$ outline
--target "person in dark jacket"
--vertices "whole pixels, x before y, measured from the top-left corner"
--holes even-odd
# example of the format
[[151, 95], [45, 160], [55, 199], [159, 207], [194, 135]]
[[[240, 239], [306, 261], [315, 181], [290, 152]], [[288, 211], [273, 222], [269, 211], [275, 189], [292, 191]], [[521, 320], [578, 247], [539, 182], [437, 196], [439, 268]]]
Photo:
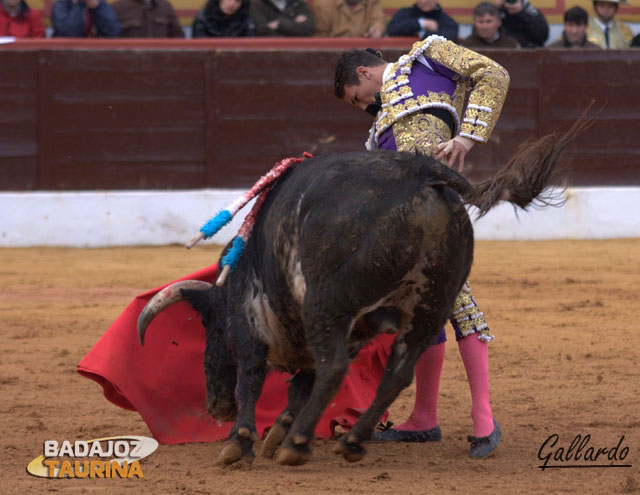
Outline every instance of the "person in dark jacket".
[[637, 34], [632, 40], [630, 47], [635, 48], [640, 48], [640, 34]]
[[166, 0], [117, 0], [111, 5], [121, 25], [121, 37], [132, 38], [183, 38], [184, 34], [172, 5]]
[[86, 37], [90, 36], [107, 37], [118, 37], [121, 30], [120, 24], [111, 6], [104, 0], [56, 0], [53, 5], [50, 16], [54, 31], [53, 37]]
[[526, 0], [496, 0], [497, 7], [501, 10], [502, 24], [505, 34], [516, 39], [522, 48], [533, 48], [542, 47], [548, 38], [549, 30], [548, 24], [543, 14]]
[[45, 28], [40, 15], [38, 11], [30, 8], [24, 0], [0, 0], [0, 36], [6, 36], [18, 38], [41, 38], [45, 37]]
[[291, 36], [300, 37], [313, 35], [315, 27], [315, 19], [309, 6], [305, 0], [251, 0], [250, 9], [250, 14], [255, 23], [257, 36]]
[[588, 41], [586, 33], [588, 24], [588, 12], [579, 6], [575, 6], [567, 10], [564, 15], [564, 30], [560, 39], [546, 46], [551, 49], [560, 48], [593, 49], [599, 50], [601, 47]]
[[255, 35], [255, 26], [249, 12], [249, 0], [208, 0], [205, 8], [199, 11], [194, 19], [192, 31], [193, 38], [216, 37], [242, 37]]
[[482, 2], [476, 6], [473, 12], [474, 25], [472, 34], [463, 40], [462, 45], [469, 48], [519, 48], [518, 42], [513, 38], [504, 34], [501, 25], [501, 20], [500, 11], [494, 4], [487, 2]]
[[416, 4], [411, 7], [400, 9], [393, 16], [387, 27], [387, 36], [418, 36], [419, 39], [423, 39], [434, 34], [440, 35], [453, 42], [457, 42], [458, 36], [458, 23], [443, 11], [437, 0], [417, 0]]

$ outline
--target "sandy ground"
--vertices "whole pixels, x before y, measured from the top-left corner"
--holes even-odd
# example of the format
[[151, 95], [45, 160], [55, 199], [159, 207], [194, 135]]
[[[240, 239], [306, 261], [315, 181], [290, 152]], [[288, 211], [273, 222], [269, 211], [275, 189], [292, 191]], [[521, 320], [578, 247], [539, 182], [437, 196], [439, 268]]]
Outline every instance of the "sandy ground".
[[[41, 453], [44, 439], [73, 440], [128, 434], [150, 435], [137, 413], [122, 410], [105, 400], [98, 385], [76, 374], [75, 366], [135, 294], [216, 261], [216, 247], [200, 247], [187, 253], [182, 247], [98, 249], [0, 249], [0, 389], [3, 393], [0, 408], [2, 467], [0, 471], [0, 493], [178, 493], [269, 494], [358, 493], [362, 494], [485, 493], [640, 493], [640, 346], [637, 332], [638, 292], [640, 288], [640, 240], [505, 243], [479, 242], [471, 280], [475, 294], [497, 338], [491, 345], [491, 378], [493, 411], [503, 426], [503, 442], [494, 457], [482, 461], [468, 459], [466, 436], [471, 433], [470, 395], [456, 344], [449, 341], [441, 387], [440, 414], [443, 442], [435, 444], [372, 444], [364, 461], [352, 465], [331, 453], [332, 441], [316, 441], [313, 460], [303, 467], [283, 467], [257, 457], [252, 468], [221, 468], [214, 464], [223, 443], [162, 446], [142, 463], [144, 479], [99, 479], [49, 480], [30, 477], [24, 468]], [[591, 434], [590, 446], [613, 448], [625, 435], [621, 447], [629, 447], [625, 460], [616, 464], [631, 464], [632, 468], [539, 469], [538, 451], [543, 442], [555, 432], [560, 438], [557, 446], [567, 448], [576, 435]], [[412, 407], [412, 386], [394, 403], [390, 418], [400, 423]]]

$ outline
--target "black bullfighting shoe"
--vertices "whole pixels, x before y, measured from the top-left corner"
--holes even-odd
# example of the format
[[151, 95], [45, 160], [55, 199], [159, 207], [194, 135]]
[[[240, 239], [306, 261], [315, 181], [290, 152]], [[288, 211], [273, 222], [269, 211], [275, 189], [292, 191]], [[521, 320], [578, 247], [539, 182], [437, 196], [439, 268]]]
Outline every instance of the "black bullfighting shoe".
[[392, 429], [390, 425], [382, 431], [374, 433], [371, 439], [372, 442], [415, 442], [419, 443], [428, 442], [437, 442], [441, 441], [441, 430], [439, 424], [428, 430], [423, 430], [413, 431]]
[[490, 435], [485, 437], [480, 437], [468, 436], [468, 440], [471, 444], [469, 456], [471, 458], [475, 458], [479, 459], [487, 457], [494, 453], [500, 443], [501, 435], [501, 429], [499, 424], [494, 417], [493, 421], [494, 425], [494, 429]]

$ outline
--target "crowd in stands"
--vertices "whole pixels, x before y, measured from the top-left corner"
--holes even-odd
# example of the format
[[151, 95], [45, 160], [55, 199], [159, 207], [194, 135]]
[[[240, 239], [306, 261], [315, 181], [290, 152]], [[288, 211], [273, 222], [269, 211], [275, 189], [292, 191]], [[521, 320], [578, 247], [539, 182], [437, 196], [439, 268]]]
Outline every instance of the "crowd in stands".
[[[543, 14], [527, 0], [496, 0], [478, 3], [473, 12], [473, 29], [470, 36], [460, 39], [458, 24], [436, 0], [417, 0], [414, 5], [397, 10], [391, 19], [386, 19], [381, 0], [313, 0], [311, 5], [305, 0], [208, 0], [193, 20], [191, 34], [193, 38], [275, 36], [365, 37], [375, 39], [385, 36], [398, 36], [424, 38], [436, 34], [471, 48], [543, 48], [549, 39], [549, 26]], [[186, 35], [169, 0], [115, 0], [112, 4], [102, 0], [54, 0], [50, 16], [53, 37], [71, 37], [182, 38]], [[593, 0], [594, 15], [590, 20], [586, 10], [577, 6], [569, 8], [564, 14], [564, 30], [560, 39], [547, 43], [546, 48], [617, 49], [640, 46], [640, 34], [634, 37], [630, 26], [615, 19], [620, 5], [628, 5], [628, 0]], [[39, 11], [29, 7], [25, 0], [0, 0], [0, 35], [21, 38], [45, 38], [45, 27]]]

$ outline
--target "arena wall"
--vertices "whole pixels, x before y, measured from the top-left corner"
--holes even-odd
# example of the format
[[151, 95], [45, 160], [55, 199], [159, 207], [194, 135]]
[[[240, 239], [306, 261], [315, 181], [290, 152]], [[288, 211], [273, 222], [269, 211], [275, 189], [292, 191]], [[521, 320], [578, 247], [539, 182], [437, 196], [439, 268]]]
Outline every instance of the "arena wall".
[[[190, 40], [157, 42], [53, 40], [20, 42], [0, 47], [0, 90], [0, 190], [149, 190], [247, 187], [272, 164], [285, 156], [299, 155], [304, 151], [316, 154], [362, 149], [372, 119], [337, 100], [332, 93], [334, 64], [341, 49], [371, 44], [366, 40], [279, 40], [230, 41]], [[640, 185], [637, 110], [640, 106], [640, 78], [634, 76], [640, 66], [640, 50], [574, 52], [561, 50], [515, 51], [495, 50], [490, 55], [508, 69], [511, 76], [510, 90], [503, 111], [490, 143], [472, 154], [466, 175], [474, 182], [494, 174], [524, 140], [568, 127], [593, 100], [596, 123], [571, 144], [568, 150], [567, 178], [571, 186], [616, 185]], [[386, 57], [393, 60], [409, 48], [412, 40], [399, 38], [379, 41]]]
[[[331, 93], [333, 66], [340, 50], [373, 44], [366, 40], [262, 40], [183, 41], [71, 40], [22, 41], [0, 47], [0, 162], [0, 246], [52, 245], [95, 246], [183, 242], [193, 235], [204, 221], [251, 184], [277, 160], [307, 151], [316, 154], [362, 149], [371, 118], [335, 99]], [[640, 196], [639, 135], [640, 81], [632, 72], [640, 65], [640, 51], [577, 52], [561, 51], [498, 51], [489, 54], [511, 72], [511, 87], [503, 113], [489, 144], [473, 150], [465, 173], [473, 182], [495, 174], [524, 140], [569, 126], [593, 99], [595, 124], [569, 146], [563, 162], [569, 193], [566, 207], [516, 216], [509, 207], [498, 209], [476, 224], [478, 239], [530, 239], [640, 237], [640, 228], [633, 212]], [[386, 39], [376, 43], [391, 60], [407, 50], [413, 39]], [[235, 225], [216, 241], [222, 242], [233, 236]]]
[[[243, 190], [226, 190], [85, 192], [68, 192], [0, 193], [0, 247], [52, 246], [95, 247], [115, 246], [183, 244], [197, 234], [200, 228], [208, 219], [235, 199]], [[565, 193], [566, 204], [559, 208], [532, 209], [528, 212], [516, 211], [508, 204], [501, 204], [480, 220], [474, 221], [476, 240], [506, 240], [599, 239], [640, 237], [640, 216], [635, 213], [640, 197], [640, 187], [569, 188]], [[241, 223], [242, 214], [235, 219], [211, 240], [218, 245], [228, 242], [236, 235]], [[242, 212], [249, 212], [250, 204]]]

